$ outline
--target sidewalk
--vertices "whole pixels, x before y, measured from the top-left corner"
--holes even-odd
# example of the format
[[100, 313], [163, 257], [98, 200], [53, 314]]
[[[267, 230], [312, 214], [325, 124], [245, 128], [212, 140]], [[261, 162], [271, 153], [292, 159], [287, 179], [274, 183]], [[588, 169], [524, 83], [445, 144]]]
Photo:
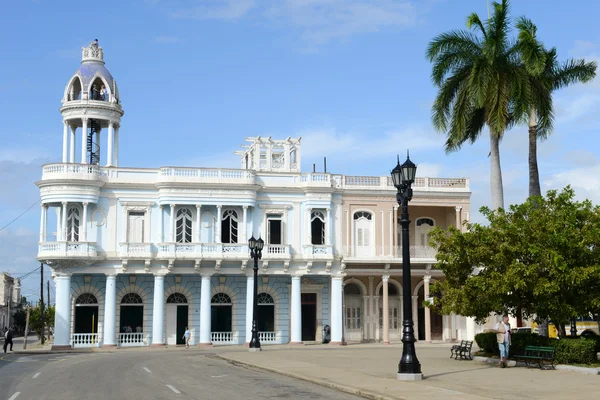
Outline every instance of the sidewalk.
[[419, 382], [403, 382], [395, 379], [403, 345], [362, 344], [342, 347], [316, 346], [305, 346], [291, 349], [277, 346], [265, 346], [260, 354], [237, 350], [217, 352], [216, 357], [227, 360], [235, 364], [258, 368], [305, 380], [374, 399], [463, 399], [467, 400], [484, 399], [550, 399], [597, 398], [600, 376], [579, 374], [563, 371], [516, 368], [501, 369], [495, 366], [475, 361], [462, 361], [450, 359], [450, 344], [422, 344], [418, 343], [416, 349], [425, 379]]

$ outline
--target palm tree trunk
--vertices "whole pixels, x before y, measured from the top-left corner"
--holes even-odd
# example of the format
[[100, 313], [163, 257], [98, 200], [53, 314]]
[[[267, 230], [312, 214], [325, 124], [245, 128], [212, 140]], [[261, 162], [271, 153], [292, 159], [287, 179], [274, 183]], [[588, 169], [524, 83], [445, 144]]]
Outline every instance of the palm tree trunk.
[[529, 129], [528, 128], [529, 136], [529, 196], [541, 196], [541, 191], [537, 159], [537, 117], [535, 108], [531, 108], [530, 112]]
[[496, 210], [504, 207], [502, 176], [500, 163], [499, 144], [500, 140], [499, 135], [494, 132], [490, 128], [490, 168], [491, 166], [490, 177], [491, 191], [492, 209]]

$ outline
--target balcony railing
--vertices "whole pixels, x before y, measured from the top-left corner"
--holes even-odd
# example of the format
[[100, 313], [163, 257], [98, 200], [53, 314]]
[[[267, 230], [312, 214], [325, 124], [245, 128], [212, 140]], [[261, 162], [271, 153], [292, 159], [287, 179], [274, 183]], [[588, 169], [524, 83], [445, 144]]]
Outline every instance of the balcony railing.
[[302, 187], [326, 187], [328, 188], [332, 186], [331, 179], [331, 175], [327, 173], [308, 173], [302, 175], [300, 181]]
[[120, 333], [119, 336], [119, 343], [118, 343], [120, 347], [129, 347], [144, 346], [144, 334], [141, 332], [136, 332], [132, 333]]
[[[345, 258], [372, 260], [385, 259], [402, 258], [402, 246], [395, 246], [390, 248], [390, 246], [376, 247], [371, 247], [367, 249], [360, 249], [353, 246], [344, 246], [343, 250]], [[409, 248], [411, 258], [420, 259], [428, 259], [435, 258], [437, 253], [437, 249], [433, 247], [427, 246], [410, 245]]]
[[259, 342], [262, 344], [276, 343], [276, 332], [272, 331], [274, 332], [258, 332], [259, 338]]
[[291, 257], [290, 250], [290, 245], [283, 245], [267, 244], [264, 248], [262, 254], [262, 259], [288, 259]]
[[234, 344], [236, 338], [234, 333], [232, 332], [211, 332], [211, 342], [214, 344]]
[[72, 347], [77, 348], [95, 347], [99, 347], [98, 338], [98, 333], [76, 333], [72, 335], [71, 341], [72, 343]]
[[149, 243], [120, 243], [120, 256], [126, 258], [152, 258], [152, 245]]
[[187, 259], [208, 258], [243, 258], [248, 256], [248, 245], [244, 243], [224, 244], [218, 243], [159, 243], [157, 257], [162, 258]]
[[245, 184], [256, 184], [255, 174], [254, 170], [228, 169], [195, 168], [161, 167], [158, 180], [161, 182], [187, 182], [210, 183]]
[[[343, 188], [350, 189], [350, 188], [363, 189], [372, 189], [376, 188], [389, 190], [390, 189], [394, 189], [393, 183], [390, 176], [375, 177], [373, 176], [343, 176]], [[439, 178], [417, 177], [412, 186], [413, 188], [424, 189], [430, 188], [437, 189], [469, 189], [469, 180], [466, 178]]]
[[87, 242], [64, 242], [43, 242], [38, 245], [38, 258], [48, 257], [49, 258], [59, 258], [84, 257], [88, 258], [97, 256], [97, 252], [95, 243]]
[[100, 170], [97, 165], [93, 165], [69, 163], [62, 163], [60, 164], [47, 164], [43, 166], [42, 176], [42, 180], [76, 179], [77, 180], [98, 180], [100, 176]]
[[333, 256], [333, 245], [314, 245], [303, 245], [303, 254], [305, 258], [323, 259], [332, 258]]

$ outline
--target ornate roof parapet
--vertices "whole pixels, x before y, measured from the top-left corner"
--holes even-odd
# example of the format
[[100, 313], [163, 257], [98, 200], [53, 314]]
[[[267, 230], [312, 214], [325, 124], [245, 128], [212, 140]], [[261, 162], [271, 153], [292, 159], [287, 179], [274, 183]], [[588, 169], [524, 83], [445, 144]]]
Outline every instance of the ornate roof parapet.
[[81, 62], [98, 62], [104, 65], [103, 54], [103, 49], [98, 46], [98, 42], [96, 38], [88, 47], [82, 47], [82, 58]]

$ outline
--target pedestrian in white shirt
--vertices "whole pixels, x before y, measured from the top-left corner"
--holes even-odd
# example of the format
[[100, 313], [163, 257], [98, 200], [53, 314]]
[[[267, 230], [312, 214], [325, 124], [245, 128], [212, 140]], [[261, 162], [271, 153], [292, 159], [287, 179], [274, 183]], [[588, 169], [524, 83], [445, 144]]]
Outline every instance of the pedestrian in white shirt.
[[503, 315], [502, 322], [498, 322], [495, 327], [495, 330], [501, 358], [500, 367], [504, 369], [507, 365], [507, 359], [509, 355], [509, 351], [511, 339], [511, 334], [510, 329], [509, 319], [508, 315]]

